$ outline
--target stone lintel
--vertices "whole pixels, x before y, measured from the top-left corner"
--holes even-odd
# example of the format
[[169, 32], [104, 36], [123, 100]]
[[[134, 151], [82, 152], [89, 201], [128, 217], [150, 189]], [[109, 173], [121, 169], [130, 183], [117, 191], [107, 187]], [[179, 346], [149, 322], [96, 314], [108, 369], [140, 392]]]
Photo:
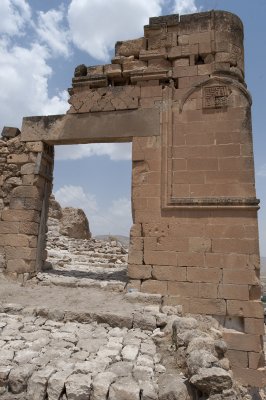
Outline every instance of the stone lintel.
[[43, 141], [50, 144], [75, 144], [97, 142], [130, 142], [134, 136], [156, 136], [160, 134], [160, 130], [159, 109], [147, 109], [143, 110], [131, 110], [91, 113], [73, 114], [29, 117], [23, 118], [22, 131], [22, 141]]

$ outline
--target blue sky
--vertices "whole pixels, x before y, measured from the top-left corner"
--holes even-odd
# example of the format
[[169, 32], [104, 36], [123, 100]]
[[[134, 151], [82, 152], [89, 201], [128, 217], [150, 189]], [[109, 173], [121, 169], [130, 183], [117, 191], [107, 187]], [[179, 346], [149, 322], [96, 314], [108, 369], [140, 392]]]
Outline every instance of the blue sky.
[[[21, 127], [22, 116], [64, 113], [68, 107], [66, 89], [70, 86], [75, 66], [82, 63], [89, 65], [108, 63], [113, 54], [115, 41], [143, 36], [143, 25], [148, 23], [148, 17], [176, 12], [185, 13], [215, 9], [227, 10], [235, 13], [242, 19], [245, 29], [245, 45], [246, 81], [253, 98], [253, 132], [256, 173], [257, 197], [261, 199], [261, 209], [259, 213], [261, 254], [266, 257], [266, 177], [265, 134], [263, 129], [265, 124], [266, 58], [266, 0], [260, 0], [174, 0], [27, 0], [0, 0], [1, 23], [0, 28], [0, 128], [4, 125]], [[130, 195], [131, 177], [130, 144], [98, 144], [79, 147], [56, 146], [56, 154], [54, 192], [63, 205], [83, 206], [89, 218], [93, 234], [107, 233], [118, 234], [127, 234], [131, 223], [131, 212]]]

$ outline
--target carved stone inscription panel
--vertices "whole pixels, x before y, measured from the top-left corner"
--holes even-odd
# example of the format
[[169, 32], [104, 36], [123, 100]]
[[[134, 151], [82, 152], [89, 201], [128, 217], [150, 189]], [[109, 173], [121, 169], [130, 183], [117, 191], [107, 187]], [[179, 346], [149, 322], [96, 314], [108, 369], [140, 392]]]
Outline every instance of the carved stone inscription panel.
[[228, 101], [229, 91], [227, 86], [212, 86], [208, 87], [204, 87], [203, 90], [203, 108], [218, 108], [227, 107], [228, 103]]

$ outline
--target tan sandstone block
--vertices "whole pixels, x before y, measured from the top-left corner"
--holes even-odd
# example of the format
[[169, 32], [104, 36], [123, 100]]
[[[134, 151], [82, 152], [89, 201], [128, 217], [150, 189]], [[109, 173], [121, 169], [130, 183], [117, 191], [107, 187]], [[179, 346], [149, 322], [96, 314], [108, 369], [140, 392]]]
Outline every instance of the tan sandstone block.
[[12, 192], [12, 196], [17, 197], [39, 198], [42, 190], [36, 186], [21, 186], [14, 188]]
[[230, 364], [234, 367], [248, 368], [248, 352], [246, 351], [229, 350], [226, 352], [226, 356], [229, 358]]
[[248, 363], [249, 368], [254, 369], [256, 369], [261, 368], [265, 366], [265, 356], [263, 351], [259, 351], [261, 352], [249, 352], [248, 356], [249, 360], [249, 365]]
[[248, 285], [228, 284], [220, 284], [218, 288], [218, 297], [220, 298], [238, 300], [249, 300], [249, 289]]
[[141, 98], [160, 97], [162, 96], [162, 86], [144, 86], [146, 87], [141, 87]]
[[146, 250], [144, 246], [144, 258], [145, 264], [160, 265], [171, 265], [176, 266], [177, 264], [177, 253], [172, 251], [156, 251]]
[[151, 271], [152, 273], [152, 267], [149, 265], [142, 265], [128, 264], [128, 268], [127, 273], [128, 271], [128, 277], [131, 279], [141, 279], [139, 280], [146, 279], [150, 279], [152, 276]]
[[244, 318], [244, 330], [246, 333], [255, 334], [259, 334], [263, 335], [264, 333], [264, 322], [263, 315], [259, 318]]
[[141, 292], [144, 292], [156, 294], [160, 294], [164, 295], [167, 294], [167, 282], [163, 281], [151, 280], [147, 280], [141, 283]]
[[265, 368], [261, 368], [257, 370], [255, 370], [248, 368], [240, 368], [235, 367], [234, 369], [233, 367], [233, 372], [235, 379], [241, 383], [245, 386], [258, 387], [265, 387], [266, 385], [266, 370]]
[[39, 228], [39, 224], [34, 222], [20, 222], [19, 227], [19, 232], [25, 234], [34, 235], [38, 235]]
[[164, 237], [145, 237], [144, 240], [145, 250], [149, 250], [168, 251], [188, 251], [188, 239], [186, 238], [180, 238], [168, 236]]
[[262, 318], [263, 316], [263, 306], [261, 301], [251, 301], [227, 300], [227, 314], [233, 316], [242, 316], [252, 318]]
[[19, 223], [17, 222], [4, 221], [0, 221], [0, 234], [15, 234], [19, 232]]
[[225, 315], [226, 311], [226, 304], [224, 300], [206, 299], [199, 298], [197, 299], [192, 299], [190, 300], [189, 309], [191, 313], [199, 314], [218, 315]]
[[168, 294], [171, 296], [190, 297], [199, 297], [199, 284], [197, 283], [183, 282], [171, 282], [171, 280], [168, 284]]
[[196, 171], [194, 170], [201, 171], [205, 171], [218, 170], [218, 160], [214, 158], [192, 158], [194, 159], [189, 159], [187, 160], [188, 170], [189, 170]]
[[130, 242], [130, 252], [141, 251], [143, 251], [143, 238], [139, 237], [131, 237]]
[[204, 267], [205, 265], [205, 260], [204, 255], [203, 253], [199, 253], [179, 252], [177, 255], [177, 265], [181, 267], [181, 266], [194, 267]]
[[142, 225], [140, 224], [133, 224], [130, 230], [130, 237], [141, 237], [142, 235]]
[[260, 352], [262, 348], [262, 336], [260, 335], [255, 335], [234, 331], [224, 331], [223, 333], [223, 337], [227, 344], [228, 348], [228, 349], [235, 350], [243, 351]]
[[36, 258], [37, 253], [36, 248], [22, 247], [14, 247], [8, 246], [5, 248], [6, 258], [8, 260], [17, 260], [21, 259], [28, 260], [35, 260]]
[[35, 261], [27, 261], [20, 259], [15, 259], [13, 260], [8, 260], [7, 262], [7, 266], [6, 270], [8, 273], [12, 273], [14, 272], [19, 274], [20, 273], [34, 272], [35, 270]]
[[161, 266], [153, 266], [152, 271], [152, 277], [157, 280], [172, 281], [186, 281], [186, 269], [185, 267], [167, 266], [168, 265], [164, 266], [159, 265]]
[[224, 253], [232, 253], [249, 254], [253, 254], [258, 252], [258, 243], [257, 239], [237, 239], [230, 238], [226, 239], [213, 239], [212, 244], [212, 251], [215, 253], [223, 252]]
[[179, 78], [186, 77], [197, 76], [198, 74], [197, 66], [175, 66], [173, 69], [173, 78]]
[[218, 285], [211, 283], [199, 283], [199, 297], [207, 299], [208, 298], [210, 298], [217, 299]]
[[24, 164], [29, 162], [30, 160], [30, 158], [28, 154], [9, 154], [7, 157], [7, 163], [10, 164], [10, 163], [15, 164]]
[[131, 246], [129, 249], [128, 259], [128, 263], [131, 264], [143, 264], [143, 251], [139, 251], [131, 249]]
[[34, 174], [36, 166], [35, 167], [35, 163], [28, 163], [21, 166], [21, 174], [24, 175], [30, 174]]
[[29, 246], [29, 237], [26, 235], [20, 234], [16, 233], [18, 234], [0, 234], [0, 243], [5, 246], [11, 246], [20, 247]]
[[252, 300], [260, 300], [262, 295], [263, 295], [263, 289], [261, 285], [259, 284], [257, 285], [255, 285], [249, 286], [249, 299]]
[[243, 285], [247, 284], [251, 285], [255, 285], [259, 283], [258, 278], [255, 271], [254, 270], [236, 269], [233, 270], [224, 268], [223, 271], [223, 283], [226, 284], [238, 284]]
[[[8, 210], [3, 210], [2, 215], [2, 220], [5, 221], [17, 222], [22, 221], [22, 222], [26, 221], [31, 222], [38, 222], [40, 218], [39, 214], [37, 211], [27, 210], [10, 210], [6, 209]], [[23, 233], [25, 232], [20, 232]]]
[[42, 142], [26, 142], [26, 147], [29, 151], [34, 152], [42, 152], [44, 149], [44, 143]]
[[203, 253], [211, 251], [211, 248], [212, 244], [211, 239], [202, 237], [196, 238], [198, 237], [193, 237], [189, 239], [189, 250], [193, 252], [198, 252]]
[[206, 268], [192, 267], [188, 267], [187, 270], [187, 280], [191, 282], [195, 282], [214, 283], [218, 283], [221, 281], [222, 277], [222, 271], [221, 269], [211, 268], [212, 269]]
[[127, 285], [127, 290], [128, 292], [133, 291], [140, 291], [141, 283], [141, 281], [136, 279], [137, 280], [133, 279], [129, 281]]

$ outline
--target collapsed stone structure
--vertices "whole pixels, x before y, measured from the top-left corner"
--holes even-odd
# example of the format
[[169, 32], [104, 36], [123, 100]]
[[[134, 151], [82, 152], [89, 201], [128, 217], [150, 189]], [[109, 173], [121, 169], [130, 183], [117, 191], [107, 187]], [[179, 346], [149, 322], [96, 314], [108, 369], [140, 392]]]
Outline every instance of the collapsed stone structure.
[[258, 232], [257, 221], [258, 201], [255, 194], [251, 123], [251, 98], [246, 88], [244, 76], [243, 27], [238, 17], [228, 12], [213, 11], [182, 16], [175, 15], [151, 18], [149, 25], [144, 27], [144, 38], [117, 43], [115, 56], [110, 65], [87, 67], [83, 65], [76, 68], [70, 95], [71, 108], [66, 115], [23, 118], [21, 135], [16, 129], [5, 129], [1, 144], [2, 198], [0, 229], [2, 270], [7, 274], [26, 279], [42, 269], [45, 258], [45, 230], [49, 196], [52, 190], [53, 145], [99, 142], [132, 142], [132, 205], [134, 225], [131, 229], [128, 274], [131, 286], [145, 292], [165, 294], [165, 304], [182, 304], [186, 312], [214, 315], [228, 329], [224, 335], [229, 349], [228, 353], [236, 378], [248, 385], [261, 386], [266, 384], [262, 347], [263, 323], [263, 310], [260, 297]]

